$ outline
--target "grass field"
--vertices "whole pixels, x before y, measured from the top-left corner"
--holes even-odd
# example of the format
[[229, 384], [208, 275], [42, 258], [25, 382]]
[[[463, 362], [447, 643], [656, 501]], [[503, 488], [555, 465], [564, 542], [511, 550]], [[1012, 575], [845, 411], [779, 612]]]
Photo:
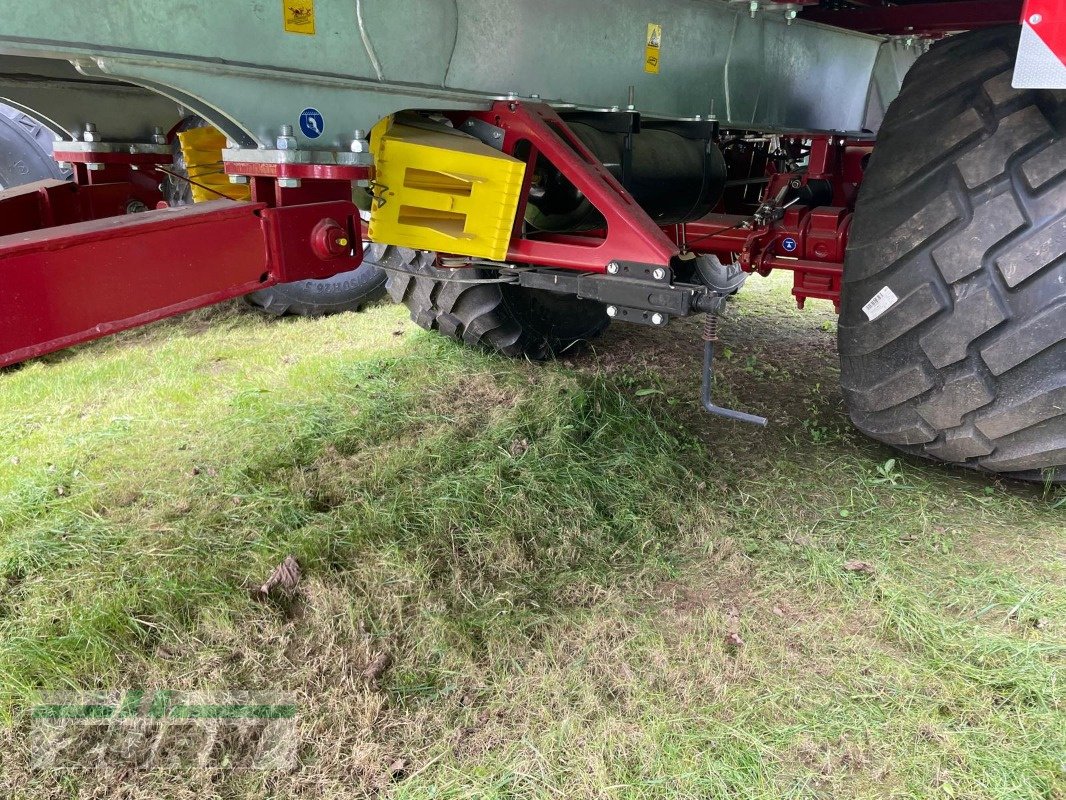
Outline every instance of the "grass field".
[[[720, 398], [772, 418], [766, 431], [708, 418], [697, 410], [698, 321], [677, 321], [667, 333], [618, 326], [590, 352], [546, 366], [507, 361], [457, 347], [415, 328], [396, 306], [322, 320], [267, 320], [233, 306], [202, 312], [53, 356], [0, 374], [0, 797], [337, 798], [1066, 798], [1066, 491], [1013, 484], [899, 457], [850, 430], [836, 385], [834, 318], [825, 305], [796, 312], [784, 281], [755, 279], [725, 321]], [[98, 770], [43, 774], [28, 768], [28, 710], [43, 689], [283, 689], [297, 698], [300, 765], [288, 772]], [[252, 592], [289, 553], [303, 566], [296, 599], [264, 602]], [[363, 677], [367, 665], [385, 653], [392, 662], [378, 679]]]

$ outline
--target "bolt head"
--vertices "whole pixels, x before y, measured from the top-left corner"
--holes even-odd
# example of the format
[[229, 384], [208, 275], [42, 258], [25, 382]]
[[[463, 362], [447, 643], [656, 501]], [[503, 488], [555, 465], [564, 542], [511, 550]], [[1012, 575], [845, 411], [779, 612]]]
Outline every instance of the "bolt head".
[[1028, 21], [1030, 25], [1039, 25], [1042, 21], [1042, 14], [1033, 14], [1029, 17]]
[[651, 316], [651, 320], [654, 325], [658, 326], [663, 324], [665, 320], [663, 314], [656, 312]]
[[618, 273], [620, 269], [619, 263], [615, 262], [610, 262], [607, 266], [607, 272], [613, 275]]
[[86, 164], [88, 171], [101, 171], [105, 169], [105, 165], [103, 163], [95, 162], [91, 162]]
[[248, 176], [240, 175], [229, 175], [229, 183], [236, 185], [245, 185], [249, 183], [249, 179]]
[[276, 140], [276, 148], [279, 150], [298, 150], [298, 145], [297, 141], [292, 135], [281, 135]]
[[284, 188], [299, 188], [302, 184], [301, 179], [287, 178], [279, 178], [277, 182], [279, 187]]
[[667, 274], [665, 269], [660, 267], [655, 269], [652, 274], [655, 280], [661, 280], [665, 279]]
[[618, 311], [617, 307], [612, 305], [607, 307], [606, 312], [609, 317], [613, 318], [617, 316]]

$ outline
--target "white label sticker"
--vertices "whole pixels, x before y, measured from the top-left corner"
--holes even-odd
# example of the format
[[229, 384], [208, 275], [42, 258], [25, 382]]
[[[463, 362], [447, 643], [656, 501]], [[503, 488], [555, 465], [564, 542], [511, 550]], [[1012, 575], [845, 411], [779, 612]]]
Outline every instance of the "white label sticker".
[[895, 294], [889, 287], [885, 286], [864, 305], [862, 309], [871, 322], [882, 315], [898, 301], [898, 297]]

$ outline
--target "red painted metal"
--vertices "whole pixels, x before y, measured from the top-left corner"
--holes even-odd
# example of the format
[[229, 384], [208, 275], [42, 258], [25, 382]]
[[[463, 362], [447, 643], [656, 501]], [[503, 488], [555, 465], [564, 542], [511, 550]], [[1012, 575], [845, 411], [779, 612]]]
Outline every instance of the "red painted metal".
[[[940, 35], [945, 33], [1017, 23], [1021, 12], [1022, 0], [957, 0], [953, 2], [923, 3], [835, 10], [830, 8], [806, 7], [800, 13], [800, 19], [818, 22], [852, 30], [878, 34], [891, 34]], [[1044, 0], [1053, 5], [1061, 0]]]
[[607, 224], [602, 236], [572, 234], [565, 237], [521, 235], [521, 221], [524, 216], [524, 199], [517, 212], [515, 231], [508, 254], [509, 261], [582, 271], [603, 273], [611, 261], [624, 261], [667, 266], [678, 249], [609, 171], [570, 130], [556, 112], [547, 104], [500, 100], [487, 112], [476, 112], [456, 117], [480, 119], [504, 130], [503, 151], [512, 155], [520, 152], [527, 162], [527, 180], [531, 178], [538, 157], [546, 158], [565, 174], [603, 216]]
[[[359, 210], [348, 200], [270, 209], [266, 204], [221, 200], [199, 205], [81, 222], [0, 237], [0, 320], [0, 367], [245, 294], [276, 283], [328, 276], [356, 268], [362, 256]], [[10, 203], [20, 207], [34, 191], [0, 197], [0, 218], [5, 218]]]
[[229, 175], [290, 179], [336, 181], [368, 181], [374, 178], [374, 167], [366, 165], [299, 163], [275, 163], [228, 161], [224, 165], [224, 171]]
[[737, 260], [745, 271], [767, 275], [776, 268], [793, 271], [794, 280], [793, 293], [800, 309], [809, 298], [830, 300], [839, 308], [843, 262], [852, 215], [849, 209], [838, 207], [793, 207], [786, 210], [782, 219], [769, 225], [753, 226], [750, 218], [736, 215], [712, 214], [696, 222], [670, 227], [669, 231], [692, 252], [713, 254], [724, 260]]
[[1060, 0], [1026, 0], [1021, 17], [1023, 24], [1029, 25], [1032, 29], [1058, 58], [1066, 66], [1066, 5]]

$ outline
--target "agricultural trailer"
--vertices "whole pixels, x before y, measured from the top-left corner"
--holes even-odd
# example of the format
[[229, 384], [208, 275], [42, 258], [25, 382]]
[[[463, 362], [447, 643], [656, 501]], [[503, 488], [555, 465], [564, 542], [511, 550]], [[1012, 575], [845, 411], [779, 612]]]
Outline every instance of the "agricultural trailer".
[[206, 305], [245, 295], [267, 310], [318, 313], [357, 306], [387, 287], [424, 329], [509, 356], [544, 359], [602, 335], [612, 321], [667, 328], [674, 318], [703, 314], [702, 406], [711, 414], [761, 425], [766, 419], [716, 404], [711, 392], [720, 316], [750, 274], [789, 270], [797, 303], [828, 300], [837, 306], [842, 388], [851, 418], [862, 432], [909, 453], [1025, 480], [1066, 481], [1066, 9], [1060, 0], [897, 0], [743, 0], [275, 0], [192, 5], [176, 24], [173, 2], [0, 1], [0, 292], [0, 367]]

